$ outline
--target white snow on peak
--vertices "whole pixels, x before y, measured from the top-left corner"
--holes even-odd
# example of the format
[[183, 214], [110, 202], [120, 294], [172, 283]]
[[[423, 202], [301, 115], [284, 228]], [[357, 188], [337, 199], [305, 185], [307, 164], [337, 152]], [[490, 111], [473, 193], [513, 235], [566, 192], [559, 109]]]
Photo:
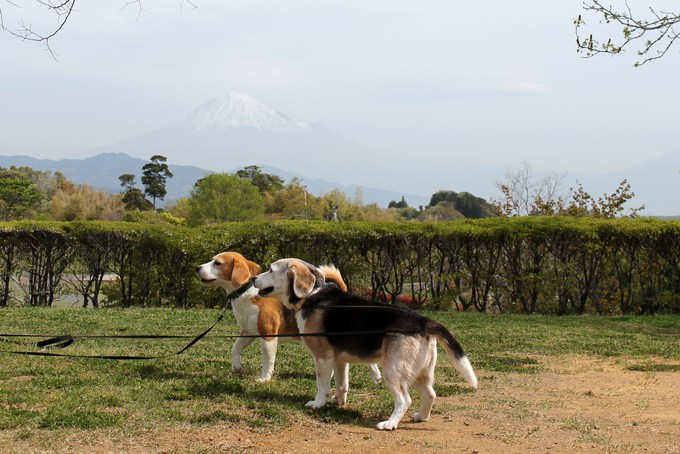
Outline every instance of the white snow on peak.
[[225, 96], [212, 99], [193, 111], [189, 118], [190, 123], [199, 131], [214, 129], [252, 128], [263, 131], [301, 131], [309, 128], [308, 124], [292, 120], [259, 102], [250, 96], [239, 93], [232, 92]]

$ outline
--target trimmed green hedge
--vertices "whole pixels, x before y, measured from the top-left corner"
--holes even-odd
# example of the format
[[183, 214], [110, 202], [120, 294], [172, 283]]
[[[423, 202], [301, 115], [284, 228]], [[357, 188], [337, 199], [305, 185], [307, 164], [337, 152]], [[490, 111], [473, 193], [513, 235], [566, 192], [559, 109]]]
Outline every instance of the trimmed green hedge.
[[281, 257], [298, 257], [316, 264], [332, 263], [339, 267], [353, 291], [407, 304], [480, 311], [565, 314], [570, 313], [637, 313], [680, 312], [680, 222], [645, 219], [600, 220], [585, 218], [551, 217], [499, 218], [438, 223], [391, 223], [282, 221], [265, 223], [230, 223], [198, 228], [118, 222], [22, 222], [0, 223], [0, 304], [51, 305], [64, 293], [79, 295], [84, 304], [98, 305], [104, 295], [108, 304], [188, 307], [221, 305], [225, 293], [201, 287], [194, 274], [195, 266], [209, 260], [216, 252], [235, 250], [263, 266]]

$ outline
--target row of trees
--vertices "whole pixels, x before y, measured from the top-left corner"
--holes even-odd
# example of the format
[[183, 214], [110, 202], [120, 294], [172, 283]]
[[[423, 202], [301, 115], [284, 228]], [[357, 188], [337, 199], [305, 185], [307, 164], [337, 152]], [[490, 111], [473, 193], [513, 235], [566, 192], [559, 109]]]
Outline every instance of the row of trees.
[[375, 204], [364, 204], [360, 191], [352, 197], [337, 188], [319, 196], [312, 195], [300, 179], [294, 177], [287, 185], [279, 176], [263, 173], [258, 166], [249, 166], [232, 175], [223, 173], [211, 174], [196, 182], [190, 196], [169, 205], [166, 209], [173, 216], [186, 219], [189, 226], [194, 226], [231, 221], [276, 220], [381, 221], [416, 220], [429, 221], [438, 221], [495, 216], [494, 208], [482, 199], [467, 193], [458, 194], [452, 191], [441, 191], [433, 195], [429, 206], [416, 208], [409, 207], [404, 199], [398, 204], [390, 203], [386, 210]]
[[124, 174], [118, 177], [123, 191], [118, 195], [92, 189], [87, 185], [75, 185], [58, 172], [54, 174], [23, 168], [0, 169], [0, 220], [33, 219], [65, 221], [78, 220], [121, 220], [185, 224], [192, 227], [223, 222], [271, 220], [388, 221], [444, 221], [502, 216], [549, 215], [589, 216], [607, 218], [637, 215], [643, 207], [630, 209], [624, 214], [624, 207], [635, 195], [624, 180], [614, 193], [597, 198], [593, 197], [580, 185], [567, 196], [561, 195], [559, 191], [563, 176], [553, 173], [538, 179], [526, 161], [517, 171], [507, 171], [504, 181], [497, 183], [503, 197], [490, 203], [469, 193], [444, 190], [434, 193], [427, 206], [411, 207], [403, 196], [400, 201], [391, 201], [386, 209], [374, 204], [364, 204], [359, 190], [352, 197], [337, 188], [317, 197], [309, 192], [301, 179], [293, 178], [288, 184], [280, 176], [264, 173], [259, 166], [248, 166], [233, 174], [223, 173], [210, 174], [196, 182], [189, 196], [169, 203], [161, 210], [157, 202], [165, 200], [167, 179], [174, 177], [163, 155], [154, 155], [142, 168], [142, 189], [137, 188], [135, 174]]
[[[364, 205], [360, 191], [351, 197], [337, 188], [318, 197], [309, 192], [301, 179], [294, 177], [288, 184], [279, 176], [263, 172], [259, 166], [250, 165], [233, 174], [223, 173], [213, 173], [197, 181], [189, 196], [170, 203], [164, 210], [177, 219], [185, 219], [189, 226], [235, 221], [278, 220], [414, 220], [437, 221], [495, 216], [495, 208], [484, 200], [467, 193], [458, 194], [452, 191], [440, 191], [433, 195], [429, 206], [417, 208], [411, 208], [403, 197], [400, 202], [390, 202], [387, 211], [374, 204]], [[142, 183], [145, 191], [136, 188], [134, 174], [122, 174], [119, 179], [124, 189], [123, 200], [128, 210], [156, 211], [156, 200], [163, 200], [166, 194], [165, 186], [167, 179], [173, 176], [166, 163], [166, 158], [160, 155], [151, 156], [151, 162], [143, 167]]]
[[164, 199], [167, 193], [166, 186], [167, 179], [173, 176], [166, 162], [166, 158], [160, 155], [153, 155], [150, 162], [142, 166], [144, 191], [136, 188], [135, 175], [125, 174], [119, 177], [123, 190], [122, 194], [112, 194], [106, 191], [96, 190], [86, 184], [77, 185], [69, 180], [60, 172], [38, 171], [28, 167], [11, 167], [7, 169], [0, 168], [0, 220], [30, 219], [63, 221], [82, 220], [121, 220], [130, 211], [155, 211], [157, 202]]
[[[234, 221], [279, 220], [408, 221], [448, 221], [466, 218], [474, 219], [498, 216], [549, 215], [588, 216], [606, 218], [637, 215], [645, 207], [629, 208], [625, 214], [626, 204], [635, 196], [625, 179], [614, 192], [597, 198], [590, 195], [580, 183], [565, 196], [559, 192], [563, 176], [552, 172], [540, 179], [534, 176], [531, 165], [524, 161], [519, 169], [506, 172], [504, 181], [497, 183], [503, 197], [490, 203], [469, 193], [441, 190], [432, 195], [428, 206], [410, 207], [403, 196], [400, 201], [391, 201], [386, 210], [374, 204], [363, 205], [361, 192], [352, 197], [337, 189], [320, 196], [311, 195], [301, 180], [295, 177], [287, 184], [280, 176], [264, 173], [259, 166], [247, 166], [234, 174], [214, 173], [196, 182], [190, 197], [178, 200], [166, 207], [166, 211], [176, 218], [183, 219], [191, 226]], [[161, 156], [154, 156], [149, 170], [145, 170], [147, 195], [150, 181], [154, 183], [156, 197], [163, 198], [165, 178], [172, 175], [166, 167], [158, 165], [157, 161], [166, 159]], [[151, 209], [152, 204], [147, 201], [141, 208]]]
[[484, 200], [467, 193], [440, 191], [433, 195], [430, 205], [413, 208], [402, 198], [400, 203], [392, 202], [387, 209], [374, 204], [365, 204], [359, 189], [352, 197], [337, 188], [319, 196], [310, 193], [302, 180], [297, 177], [286, 183], [281, 177], [263, 172], [259, 166], [248, 166], [233, 174], [223, 173], [210, 174], [196, 182], [189, 196], [169, 203], [162, 209], [157, 205], [167, 196], [166, 183], [173, 175], [163, 155], [155, 155], [142, 167], [141, 188], [137, 187], [137, 175], [127, 173], [119, 176], [122, 191], [119, 195], [96, 190], [88, 185], [76, 185], [59, 172], [36, 171], [28, 167], [0, 169], [0, 220], [34, 219], [63, 221], [82, 220], [133, 220], [158, 221], [159, 217], [151, 214], [165, 212], [161, 219], [194, 226], [234, 221], [279, 220], [356, 220], [379, 221], [414, 220], [437, 221], [494, 216], [494, 208]]
[[[148, 306], [211, 306], [223, 301], [225, 293], [202, 287], [195, 275], [194, 268], [220, 250], [236, 250], [264, 266], [281, 257], [299, 257], [314, 264], [332, 263], [338, 266], [353, 293], [370, 292], [374, 297], [393, 302], [407, 299], [410, 304], [458, 310], [568, 314], [596, 313], [600, 314], [680, 312], [680, 222], [645, 219], [608, 220], [566, 217], [521, 217], [509, 219], [466, 220], [431, 224], [297, 221], [222, 224], [191, 229], [179, 226], [113, 222], [47, 223], [0, 223], [0, 304], [52, 305], [61, 292], [81, 294], [84, 305], [97, 305], [104, 294], [108, 304]], [[115, 277], [106, 283], [105, 276]]]

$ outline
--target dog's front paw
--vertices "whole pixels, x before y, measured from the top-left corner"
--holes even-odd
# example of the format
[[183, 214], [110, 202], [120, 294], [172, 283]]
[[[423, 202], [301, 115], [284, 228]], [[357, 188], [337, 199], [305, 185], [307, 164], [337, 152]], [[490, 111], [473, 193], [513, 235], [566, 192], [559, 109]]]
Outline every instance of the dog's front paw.
[[306, 403], [305, 406], [308, 407], [315, 409], [318, 409], [324, 406], [325, 405], [325, 401], [324, 401], [313, 400]]
[[376, 425], [376, 429], [381, 430], [396, 430], [398, 426], [398, 422], [392, 422], [391, 420], [387, 420], [381, 422]]
[[261, 383], [265, 383], [271, 381], [272, 377], [270, 376], [262, 376], [258, 378], [257, 377], [256, 382]]

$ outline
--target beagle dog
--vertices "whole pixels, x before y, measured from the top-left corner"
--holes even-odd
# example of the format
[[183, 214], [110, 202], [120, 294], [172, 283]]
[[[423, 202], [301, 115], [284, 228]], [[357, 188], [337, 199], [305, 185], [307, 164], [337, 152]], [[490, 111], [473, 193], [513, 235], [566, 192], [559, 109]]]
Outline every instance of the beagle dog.
[[316, 398], [305, 405], [315, 408], [323, 407], [331, 390], [331, 378], [335, 376], [336, 393], [330, 401], [341, 406], [346, 404], [349, 387], [348, 363], [373, 363], [382, 361], [384, 380], [393, 397], [394, 409], [388, 420], [377, 423], [376, 429], [394, 431], [411, 404], [409, 387], [414, 384], [422, 396], [421, 408], [411, 417], [414, 422], [428, 421], [436, 395], [433, 386], [437, 354], [436, 341], [440, 342], [454, 366], [472, 388], [477, 388], [477, 378], [463, 349], [448, 329], [441, 324], [406, 308], [368, 300], [351, 294], [334, 283], [329, 283], [320, 269], [298, 259], [288, 258], [274, 262], [269, 270], [255, 277], [254, 284], [262, 297], [274, 297], [280, 299], [286, 307], [296, 310], [296, 319], [300, 333], [325, 333], [327, 336], [305, 336], [301, 339], [313, 356], [317, 380]]
[[[257, 289], [253, 287], [252, 280], [261, 270], [260, 266], [236, 252], [224, 252], [214, 256], [212, 260], [196, 267], [196, 273], [204, 286], [221, 287], [233, 296], [232, 305], [233, 313], [240, 328], [240, 335], [259, 336], [262, 352], [262, 367], [260, 376], [256, 381], [265, 382], [271, 380], [273, 374], [278, 343], [294, 340], [300, 340], [298, 327], [295, 318], [295, 311], [284, 306], [279, 299], [260, 296]], [[242, 369], [241, 358], [242, 352], [254, 341], [256, 337], [238, 337], [231, 350], [232, 372], [241, 373]], [[333, 266], [320, 267], [321, 272], [328, 272], [328, 279], [343, 288], [347, 289], [338, 270]], [[381, 374], [377, 366], [373, 363], [370, 368], [371, 377], [375, 383], [381, 382]]]

